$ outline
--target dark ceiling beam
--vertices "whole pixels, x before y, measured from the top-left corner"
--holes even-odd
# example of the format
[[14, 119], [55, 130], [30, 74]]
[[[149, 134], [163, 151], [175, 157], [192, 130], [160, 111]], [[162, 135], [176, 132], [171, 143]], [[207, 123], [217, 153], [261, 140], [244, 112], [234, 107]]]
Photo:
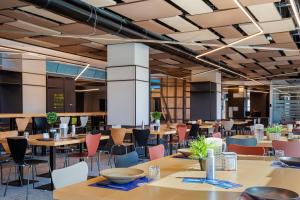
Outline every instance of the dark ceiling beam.
[[[126, 37], [132, 39], [147, 39], [151, 40], [172, 41], [176, 41], [169, 38], [152, 32], [140, 27], [133, 23], [129, 20], [115, 14], [105, 9], [97, 8], [83, 2], [79, 0], [22, 0], [24, 1], [33, 4], [42, 8], [66, 17], [78, 22], [84, 23], [93, 26], [96, 24], [96, 28], [115, 35]], [[206, 67], [215, 69], [216, 67], [207, 63], [200, 61], [194, 57], [198, 54], [194, 51], [181, 45], [171, 44], [161, 44], [147, 43], [147, 45], [151, 47], [168, 53], [174, 55], [181, 57], [185, 59]], [[222, 68], [229, 69], [237, 73], [241, 73], [233, 70], [227, 66], [221, 63]], [[225, 70], [220, 70], [230, 75], [236, 76], [235, 74]], [[207, 60], [215, 64], [219, 65], [221, 64], [209, 59], [208, 59]]]

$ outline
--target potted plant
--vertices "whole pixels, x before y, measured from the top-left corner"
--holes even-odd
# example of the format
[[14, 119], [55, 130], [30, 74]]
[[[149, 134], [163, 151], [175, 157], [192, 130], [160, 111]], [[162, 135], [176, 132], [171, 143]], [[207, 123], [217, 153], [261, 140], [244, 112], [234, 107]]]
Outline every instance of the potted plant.
[[50, 133], [50, 138], [54, 138], [55, 132], [56, 134], [56, 129], [54, 128], [54, 124], [56, 123], [58, 119], [57, 114], [56, 112], [49, 112], [45, 115], [47, 115], [47, 123], [51, 126]]
[[154, 111], [156, 112], [152, 112], [152, 118], [154, 119], [156, 126], [160, 126], [161, 112], [160, 112]]
[[275, 126], [268, 127], [264, 130], [266, 131], [268, 140], [278, 140], [280, 139], [282, 130], [283, 130], [281, 125], [273, 125]]
[[200, 136], [202, 137], [197, 137], [199, 138], [195, 140], [190, 143], [190, 151], [191, 153], [190, 158], [199, 160], [200, 168], [201, 171], [205, 171], [206, 169], [206, 164], [207, 150], [213, 148], [213, 149], [215, 148], [215, 144], [213, 143], [209, 143], [206, 141], [204, 136]]

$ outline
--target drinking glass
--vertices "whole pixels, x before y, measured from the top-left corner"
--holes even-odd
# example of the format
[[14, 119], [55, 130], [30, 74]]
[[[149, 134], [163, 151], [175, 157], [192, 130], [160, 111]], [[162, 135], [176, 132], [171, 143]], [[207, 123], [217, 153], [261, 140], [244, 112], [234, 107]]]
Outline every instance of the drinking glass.
[[275, 150], [275, 160], [278, 161], [280, 160], [280, 157], [284, 157], [285, 155], [284, 151], [282, 150]]
[[27, 132], [24, 132], [24, 136], [27, 140], [29, 137], [29, 132], [25, 131]]
[[150, 166], [148, 170], [148, 175], [150, 180], [156, 180], [160, 179], [160, 167], [158, 166]]

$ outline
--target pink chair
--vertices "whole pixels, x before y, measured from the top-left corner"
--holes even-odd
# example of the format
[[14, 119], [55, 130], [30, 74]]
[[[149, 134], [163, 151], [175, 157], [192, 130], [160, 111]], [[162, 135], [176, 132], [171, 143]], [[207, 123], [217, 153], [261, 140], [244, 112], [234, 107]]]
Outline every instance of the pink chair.
[[221, 138], [221, 133], [219, 132], [214, 132], [212, 135], [212, 137], [217, 138]]
[[161, 144], [156, 146], [150, 147], [148, 147], [149, 152], [149, 156], [151, 161], [154, 160], [164, 157], [165, 151], [165, 149], [163, 145]]
[[284, 151], [284, 155], [290, 157], [300, 157], [300, 141], [282, 141], [274, 140], [272, 141], [272, 145], [275, 151], [276, 150], [282, 150]]
[[187, 126], [184, 124], [178, 124], [176, 128], [177, 128], [178, 138], [178, 143], [184, 143], [187, 138]]
[[97, 134], [91, 135], [93, 134], [87, 134], [86, 139], [86, 141], [87, 151], [83, 152], [78, 152], [68, 154], [66, 158], [67, 159], [66, 164], [68, 165], [70, 156], [72, 158], [79, 158], [81, 159], [90, 158], [91, 162], [91, 172], [92, 170], [93, 157], [96, 157], [98, 170], [100, 170], [100, 163], [98, 151], [97, 151], [98, 149], [101, 137], [101, 134]]

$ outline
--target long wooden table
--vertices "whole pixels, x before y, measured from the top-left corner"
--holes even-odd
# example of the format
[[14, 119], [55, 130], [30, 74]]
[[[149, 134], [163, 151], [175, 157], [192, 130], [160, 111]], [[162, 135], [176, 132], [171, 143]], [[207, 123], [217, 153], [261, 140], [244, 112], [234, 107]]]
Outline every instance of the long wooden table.
[[261, 160], [238, 160], [238, 171], [220, 171], [216, 172], [216, 177], [219, 179], [227, 180], [244, 185], [242, 187], [234, 189], [223, 189], [207, 184], [187, 183], [183, 183], [181, 178], [177, 177], [205, 177], [205, 172], [198, 170], [199, 166], [198, 162], [194, 160], [180, 159], [166, 157], [161, 159], [137, 165], [136, 167], [147, 172], [150, 165], [159, 165], [161, 172], [161, 179], [150, 183], [127, 192], [94, 187], [88, 186], [91, 184], [103, 180], [103, 177], [98, 177], [85, 182], [73, 185], [63, 188], [54, 191], [53, 196], [54, 200], [80, 200], [84, 199], [95, 200], [117, 200], [121, 199], [140, 200], [154, 200], [152, 199], [161, 200], [187, 200], [185, 199], [194, 200], [204, 199], [207, 200], [236, 200], [246, 188], [254, 186], [271, 186], [284, 188], [292, 190], [300, 194], [300, 185], [298, 179], [294, 177], [300, 177], [300, 169], [282, 168], [275, 168], [271, 167], [271, 161]]
[[[4, 114], [0, 114], [0, 118], [21, 118], [30, 117], [28, 118], [37, 117], [46, 117], [46, 113], [6, 113]], [[72, 117], [77, 116], [105, 116], [106, 114], [106, 112], [78, 112], [74, 113], [57, 113], [57, 116], [62, 117], [68, 116]]]

